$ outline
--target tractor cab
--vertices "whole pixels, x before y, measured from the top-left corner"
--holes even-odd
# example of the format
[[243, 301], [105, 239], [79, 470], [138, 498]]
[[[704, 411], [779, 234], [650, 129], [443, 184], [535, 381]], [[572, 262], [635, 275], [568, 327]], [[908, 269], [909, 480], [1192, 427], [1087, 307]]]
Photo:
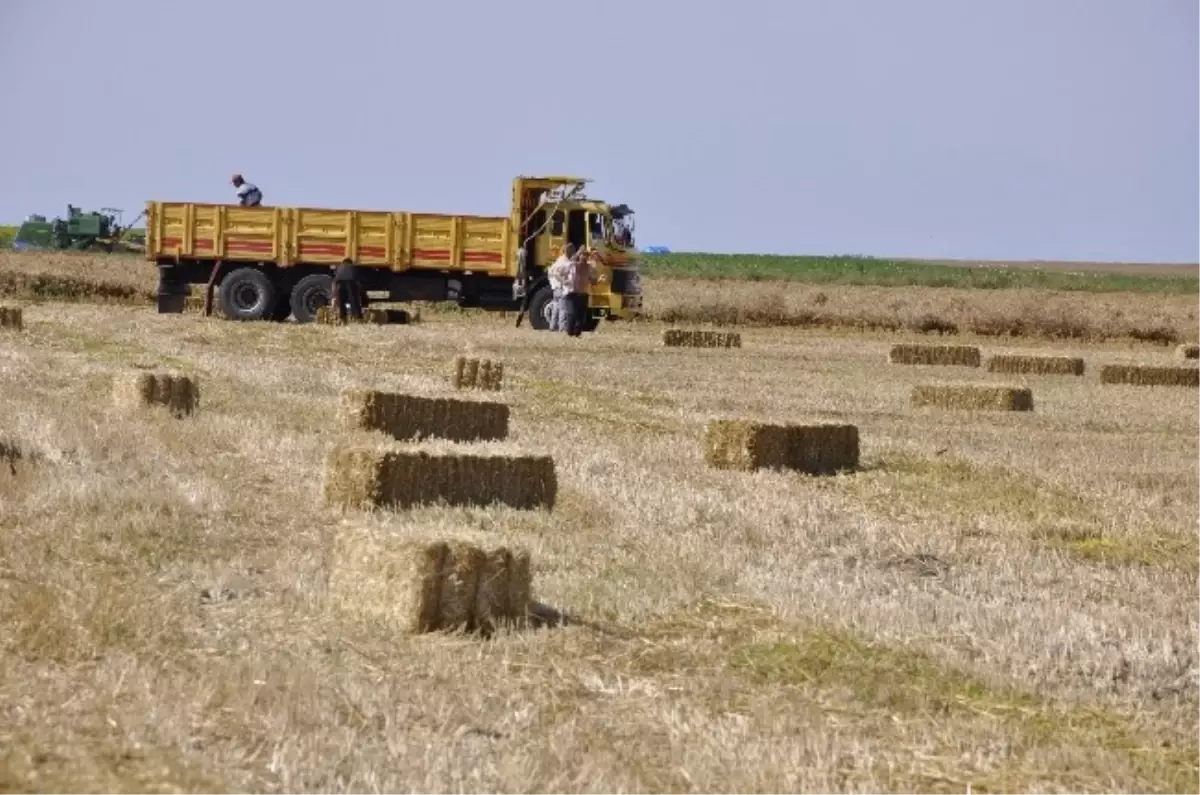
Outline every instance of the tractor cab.
[[590, 180], [571, 177], [519, 178], [514, 183], [514, 226], [518, 230], [526, 269], [545, 269], [552, 263], [567, 242], [579, 247], [586, 246], [597, 251], [605, 263], [631, 265], [634, 251], [633, 212], [626, 204], [613, 205], [587, 196], [583, 189]]

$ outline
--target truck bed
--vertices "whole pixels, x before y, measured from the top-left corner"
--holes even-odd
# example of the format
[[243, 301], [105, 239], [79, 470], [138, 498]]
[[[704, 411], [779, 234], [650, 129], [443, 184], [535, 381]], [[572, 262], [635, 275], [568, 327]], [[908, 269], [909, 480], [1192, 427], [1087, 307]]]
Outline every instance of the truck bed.
[[271, 262], [283, 268], [298, 265], [333, 265], [348, 256], [363, 267], [378, 267], [398, 271], [411, 270], [465, 271], [515, 276], [516, 265], [509, 218], [499, 217], [286, 207], [245, 207], [217, 204], [170, 202], [147, 202], [146, 258], [158, 262], [172, 260]]

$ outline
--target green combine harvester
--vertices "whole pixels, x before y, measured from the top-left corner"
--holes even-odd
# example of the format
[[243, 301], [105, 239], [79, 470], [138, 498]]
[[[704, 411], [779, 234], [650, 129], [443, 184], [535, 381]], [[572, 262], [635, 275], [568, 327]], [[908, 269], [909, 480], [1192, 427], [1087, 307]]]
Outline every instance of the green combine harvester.
[[102, 208], [100, 212], [84, 212], [73, 205], [69, 205], [66, 219], [57, 217], [50, 221], [40, 215], [29, 215], [18, 229], [11, 246], [17, 250], [50, 250], [114, 252], [119, 251], [144, 251], [144, 237], [136, 234], [120, 223], [121, 210], [113, 208]]

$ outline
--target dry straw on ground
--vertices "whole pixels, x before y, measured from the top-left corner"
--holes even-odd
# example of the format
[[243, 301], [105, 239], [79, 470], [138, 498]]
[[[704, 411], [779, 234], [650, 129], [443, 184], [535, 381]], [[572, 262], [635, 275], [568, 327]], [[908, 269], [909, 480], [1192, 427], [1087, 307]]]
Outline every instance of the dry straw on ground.
[[23, 329], [23, 312], [21, 307], [4, 306], [0, 308], [0, 328], [19, 330]]
[[981, 362], [981, 352], [978, 346], [904, 343], [893, 345], [889, 352], [888, 361], [892, 364], [917, 365], [939, 365], [979, 367]]
[[996, 373], [1082, 376], [1085, 371], [1085, 360], [1080, 357], [1012, 354], [1008, 355], [998, 354], [989, 358], [987, 371]]
[[1120, 365], [1120, 364], [1102, 366], [1100, 374], [1101, 383], [1111, 385], [1171, 386], [1200, 387], [1200, 369], [1193, 366]]
[[557, 482], [554, 461], [550, 456], [442, 452], [432, 453], [425, 450], [339, 447], [328, 456], [326, 469], [325, 498], [327, 503], [341, 508], [410, 507], [442, 503], [459, 506], [487, 506], [497, 504], [525, 510], [552, 509], [557, 495]]
[[499, 546], [494, 548], [458, 538], [414, 539], [389, 528], [355, 527], [339, 530], [329, 584], [330, 603], [336, 608], [381, 624], [386, 630], [411, 634], [444, 631], [465, 631], [489, 634], [504, 626], [521, 626], [528, 615], [532, 594], [528, 551]]
[[859, 434], [856, 426], [841, 424], [793, 425], [775, 425], [739, 420], [715, 420], [706, 425], [704, 445], [706, 462], [714, 468], [744, 470], [765, 469], [790, 469], [812, 474], [827, 474], [857, 468], [859, 461]]
[[673, 329], [663, 330], [662, 339], [664, 346], [669, 347], [726, 348], [741, 348], [741, 335], [736, 332], [722, 332], [695, 330]]
[[1176, 347], [1176, 354], [1178, 358], [1185, 359], [1200, 359], [1200, 344], [1190, 343], [1192, 344], [1182, 344]]
[[139, 372], [114, 376], [113, 387], [114, 404], [126, 410], [164, 406], [173, 416], [182, 417], [190, 415], [198, 409], [200, 395], [198, 382], [192, 377], [170, 373]]
[[416, 440], [426, 438], [440, 438], [455, 441], [487, 441], [505, 439], [508, 434], [510, 407], [502, 403], [446, 398], [433, 398], [365, 390], [348, 390], [342, 393], [340, 416], [344, 426], [351, 429], [383, 432], [398, 440]]
[[914, 385], [911, 395], [911, 404], [915, 407], [935, 407], [965, 410], [1002, 411], [1033, 411], [1033, 396], [1030, 388], [999, 385], [964, 384]]
[[503, 362], [459, 356], [453, 360], [450, 380], [455, 389], [476, 389], [492, 391], [501, 390], [503, 382], [504, 367]]

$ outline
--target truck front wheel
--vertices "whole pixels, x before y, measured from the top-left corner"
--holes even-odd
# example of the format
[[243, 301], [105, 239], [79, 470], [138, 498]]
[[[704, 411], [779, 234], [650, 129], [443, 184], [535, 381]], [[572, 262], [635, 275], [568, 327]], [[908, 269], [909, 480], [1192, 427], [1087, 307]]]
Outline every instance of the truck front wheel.
[[306, 323], [315, 322], [319, 307], [330, 307], [333, 291], [333, 282], [332, 277], [322, 274], [314, 274], [305, 277], [298, 282], [292, 290], [290, 299], [291, 311], [297, 323]]
[[241, 321], [259, 321], [273, 318], [278, 298], [276, 288], [267, 275], [255, 268], [241, 268], [231, 273], [221, 281], [220, 296], [222, 310], [228, 318]]
[[533, 296], [529, 303], [528, 312], [530, 324], [533, 329], [539, 331], [549, 330], [549, 315], [552, 296], [552, 289], [547, 285], [538, 290]]

